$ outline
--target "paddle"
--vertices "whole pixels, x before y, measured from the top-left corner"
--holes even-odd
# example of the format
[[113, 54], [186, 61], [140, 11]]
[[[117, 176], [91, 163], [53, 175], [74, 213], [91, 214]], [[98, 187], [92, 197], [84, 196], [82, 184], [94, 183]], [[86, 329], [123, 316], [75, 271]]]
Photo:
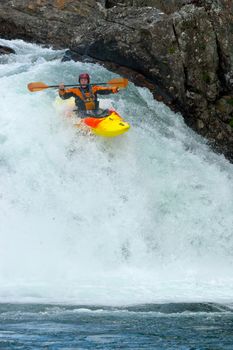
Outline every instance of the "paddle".
[[[59, 85], [46, 85], [45, 83], [41, 82], [32, 82], [27, 85], [29, 91], [34, 92], [40, 91], [44, 89], [53, 88], [59, 88]], [[109, 80], [109, 81], [105, 83], [101, 83], [91, 84], [89, 85], [113, 85], [114, 87], [121, 88], [126, 88], [128, 84], [128, 79], [122, 78], [114, 78], [116, 79]], [[81, 86], [80, 84], [74, 84], [70, 85], [63, 85], [66, 87], [70, 87]]]

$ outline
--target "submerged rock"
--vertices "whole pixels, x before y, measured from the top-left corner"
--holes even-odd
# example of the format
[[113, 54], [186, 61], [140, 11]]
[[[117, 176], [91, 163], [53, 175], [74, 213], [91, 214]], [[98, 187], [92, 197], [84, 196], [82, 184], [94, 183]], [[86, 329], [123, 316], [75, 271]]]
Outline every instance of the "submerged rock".
[[73, 0], [40, 0], [33, 2], [26, 0], [7, 0], [0, 4], [0, 35], [9, 38], [21, 38], [35, 42], [48, 44], [58, 48], [69, 47], [71, 51], [67, 54], [65, 59], [90, 59], [102, 62], [110, 69], [123, 72], [134, 81], [150, 88], [158, 100], [162, 100], [170, 106], [182, 112], [188, 125], [205, 137], [214, 145], [217, 150], [223, 152], [229, 159], [233, 160], [233, 146], [232, 129], [229, 125], [229, 120], [232, 120], [230, 108], [223, 108], [222, 96], [231, 96], [233, 89], [233, 5], [231, 1], [225, 0], [172, 0], [168, 1], [156, 0], [84, 0], [80, 2]]
[[15, 54], [15, 52], [12, 48], [5, 46], [0, 45], [0, 55], [9, 54], [13, 54], [11, 53]]

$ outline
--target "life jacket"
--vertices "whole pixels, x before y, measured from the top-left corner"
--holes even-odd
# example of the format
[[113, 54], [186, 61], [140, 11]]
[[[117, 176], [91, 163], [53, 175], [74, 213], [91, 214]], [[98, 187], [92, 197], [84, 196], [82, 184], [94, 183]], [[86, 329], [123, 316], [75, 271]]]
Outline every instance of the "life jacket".
[[84, 90], [82, 87], [79, 87], [80, 93], [81, 91], [81, 96], [80, 96], [83, 101], [85, 105], [86, 110], [97, 110], [99, 107], [99, 103], [96, 96], [93, 92], [93, 90], [91, 86], [89, 85], [88, 84], [87, 89]]

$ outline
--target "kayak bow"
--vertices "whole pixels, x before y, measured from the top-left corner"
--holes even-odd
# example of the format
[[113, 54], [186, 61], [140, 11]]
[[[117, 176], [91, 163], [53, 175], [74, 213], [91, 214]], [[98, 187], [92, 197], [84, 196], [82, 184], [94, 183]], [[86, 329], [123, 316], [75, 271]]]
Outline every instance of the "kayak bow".
[[124, 133], [129, 130], [130, 126], [127, 122], [124, 121], [118, 113], [114, 110], [109, 110], [109, 115], [103, 118], [88, 117], [83, 119], [84, 124], [88, 126], [94, 134], [105, 137], [113, 137], [118, 136]]
[[[130, 126], [114, 109], [110, 109], [108, 115], [104, 117], [96, 117], [91, 115], [82, 119], [78, 123], [74, 123], [74, 125], [80, 128], [82, 124], [90, 130], [94, 134], [104, 137], [115, 137], [125, 133], [129, 130]], [[75, 101], [73, 97], [67, 100], [63, 100], [58, 96], [55, 101], [55, 105], [60, 111], [65, 112], [66, 115], [74, 117], [77, 121], [76, 115], [74, 111], [75, 105]]]

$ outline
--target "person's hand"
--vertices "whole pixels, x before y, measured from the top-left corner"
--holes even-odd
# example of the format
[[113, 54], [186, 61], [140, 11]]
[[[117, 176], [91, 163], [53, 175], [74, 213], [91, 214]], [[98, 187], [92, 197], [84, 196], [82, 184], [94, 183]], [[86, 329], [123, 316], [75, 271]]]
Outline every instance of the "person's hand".
[[62, 90], [64, 90], [64, 83], [60, 83], [59, 85], [59, 89]]
[[119, 92], [119, 88], [117, 87], [116, 87], [112, 89], [113, 93], [118, 93]]

